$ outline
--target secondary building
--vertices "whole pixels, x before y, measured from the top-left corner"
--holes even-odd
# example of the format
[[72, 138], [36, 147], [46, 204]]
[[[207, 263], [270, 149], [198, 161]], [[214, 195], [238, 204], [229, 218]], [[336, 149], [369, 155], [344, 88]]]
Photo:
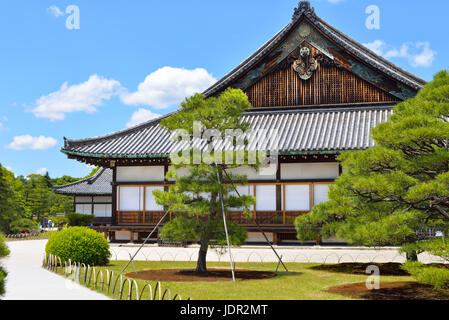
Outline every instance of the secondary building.
[[102, 168], [96, 172], [93, 176], [65, 185], [52, 187], [55, 193], [74, 197], [74, 212], [82, 214], [91, 214], [95, 215], [94, 225], [112, 225], [112, 176], [113, 170], [106, 168]]

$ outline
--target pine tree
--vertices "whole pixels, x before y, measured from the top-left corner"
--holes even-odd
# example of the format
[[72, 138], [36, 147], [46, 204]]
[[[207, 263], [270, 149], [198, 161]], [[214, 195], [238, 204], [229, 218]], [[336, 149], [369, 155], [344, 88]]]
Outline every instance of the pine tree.
[[[377, 146], [361, 151], [344, 153], [339, 159], [345, 169], [343, 175], [338, 178], [335, 185], [330, 188], [329, 201], [314, 208], [310, 214], [297, 218], [296, 225], [299, 239], [304, 240], [314, 239], [318, 229], [322, 237], [336, 236], [354, 244], [373, 246], [392, 245], [401, 245], [415, 242], [421, 238], [421, 231], [431, 227], [447, 232], [449, 223], [449, 72], [443, 70], [413, 98], [398, 104], [394, 109], [390, 120], [377, 126], [371, 134]], [[411, 253], [409, 259], [416, 259], [416, 254]]]
[[51, 205], [50, 201], [50, 197], [52, 193], [50, 188], [48, 186], [48, 180], [46, 180], [44, 176], [33, 174], [28, 176], [27, 184], [25, 186], [26, 200], [26, 204], [27, 208], [36, 219], [40, 222], [42, 217], [49, 213], [49, 209]]
[[[227, 171], [248, 162], [247, 153], [243, 162], [238, 165], [236, 161], [226, 164], [219, 152], [214, 150], [214, 139], [210, 138], [205, 140], [206, 148], [211, 151], [209, 156], [204, 157], [199, 164], [194, 164], [194, 155], [197, 150], [191, 150], [188, 155], [186, 163], [174, 164], [177, 153], [170, 156], [174, 168], [169, 172], [167, 177], [176, 179], [175, 184], [166, 191], [153, 191], [158, 205], [163, 205], [175, 218], [163, 226], [161, 234], [164, 239], [186, 241], [190, 240], [199, 241], [200, 245], [196, 271], [201, 272], [206, 272], [206, 255], [210, 245], [223, 246], [226, 242], [222, 209], [241, 208], [246, 215], [251, 215], [250, 208], [254, 203], [254, 196], [236, 195], [234, 185], [246, 184], [246, 176], [234, 174]], [[238, 129], [245, 131], [249, 125], [240, 122], [242, 113], [251, 107], [247, 97], [241, 90], [229, 89], [216, 98], [212, 97], [207, 99], [199, 94], [187, 99], [181, 105], [181, 109], [170, 117], [163, 120], [161, 125], [171, 132], [182, 128], [191, 138], [195, 130], [200, 131], [203, 138], [208, 129], [214, 129], [217, 135], [224, 138], [228, 129]], [[235, 245], [241, 244], [246, 238], [246, 229], [227, 220], [227, 226], [231, 242]], [[182, 176], [176, 174], [182, 169], [187, 169], [188, 173]], [[197, 121], [202, 123], [201, 127], [193, 125]]]

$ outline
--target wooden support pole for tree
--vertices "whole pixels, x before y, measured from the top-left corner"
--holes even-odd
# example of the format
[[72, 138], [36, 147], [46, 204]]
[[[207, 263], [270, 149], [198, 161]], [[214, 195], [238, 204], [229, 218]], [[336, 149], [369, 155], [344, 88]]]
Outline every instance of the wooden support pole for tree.
[[162, 222], [168, 214], [168, 211], [165, 212], [165, 213], [151, 232], [146, 238], [145, 240], [135, 253], [127, 264], [122, 270], [119, 275], [121, 275], [126, 269], [129, 265], [129, 264], [133, 263], [134, 258], [135, 258], [140, 251], [150, 238], [152, 235], [157, 229]]
[[[221, 207], [222, 209], [223, 219], [228, 248], [230, 260], [231, 269], [232, 277], [232, 281], [235, 282], [235, 276], [233, 259], [231, 251], [229, 237], [227, 228], [225, 212], [223, 200], [223, 195], [221, 191], [221, 189], [219, 193], [220, 197]], [[217, 175], [218, 183], [221, 184], [221, 180], [218, 172], [217, 170]]]
[[[258, 223], [256, 219], [254, 219], [256, 225], [258, 229], [262, 234], [264, 237], [266, 241], [273, 251], [277, 257], [279, 261], [283, 266], [286, 271], [287, 273], [288, 271], [288, 270], [284, 263], [283, 264], [282, 258], [276, 251], [271, 243], [263, 230]], [[226, 171], [227, 170], [223, 170], [229, 181], [230, 181], [238, 196], [240, 197], [240, 194], [237, 188], [232, 181]]]

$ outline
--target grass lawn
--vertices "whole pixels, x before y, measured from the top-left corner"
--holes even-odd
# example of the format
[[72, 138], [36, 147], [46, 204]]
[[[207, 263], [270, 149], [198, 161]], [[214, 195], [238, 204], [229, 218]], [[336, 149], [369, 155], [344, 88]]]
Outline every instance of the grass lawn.
[[[169, 288], [173, 296], [176, 292], [184, 299], [190, 297], [195, 300], [226, 300], [230, 299], [243, 300], [316, 300], [349, 299], [343, 296], [323, 291], [327, 287], [341, 284], [366, 281], [368, 275], [353, 275], [322, 270], [314, 270], [310, 268], [318, 264], [294, 263], [286, 263], [289, 272], [279, 272], [278, 276], [272, 279], [260, 280], [240, 281], [233, 283], [229, 281], [211, 282], [162, 282], [163, 290]], [[135, 261], [136, 270], [183, 268], [188, 269], [194, 269], [196, 263], [192, 262], [150, 262]], [[267, 271], [274, 271], [277, 263], [236, 263], [236, 269], [243, 269]], [[97, 271], [106, 268], [118, 274], [128, 261], [112, 261], [108, 267], [96, 267]], [[380, 281], [413, 281], [412, 277], [404, 276], [382, 276]], [[208, 263], [208, 267], [229, 267], [229, 263]], [[142, 280], [136, 280], [140, 291], [147, 282]], [[128, 295], [128, 285], [125, 285], [123, 296], [125, 300]], [[124, 273], [133, 272], [133, 268], [130, 265]], [[148, 299], [148, 290], [143, 299]], [[150, 282], [154, 289], [155, 282]], [[118, 297], [117, 291], [114, 297]]]

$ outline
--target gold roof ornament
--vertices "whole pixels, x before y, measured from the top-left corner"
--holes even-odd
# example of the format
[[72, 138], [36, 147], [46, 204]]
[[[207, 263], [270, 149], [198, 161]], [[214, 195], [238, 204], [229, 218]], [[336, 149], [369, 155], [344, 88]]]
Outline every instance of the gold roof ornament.
[[305, 46], [304, 46], [300, 48], [300, 57], [296, 60], [293, 63], [293, 69], [297, 72], [299, 76], [302, 80], [306, 80], [310, 79], [314, 72], [317, 70], [318, 66], [317, 60], [315, 58], [311, 57], [311, 52], [309, 48]]

